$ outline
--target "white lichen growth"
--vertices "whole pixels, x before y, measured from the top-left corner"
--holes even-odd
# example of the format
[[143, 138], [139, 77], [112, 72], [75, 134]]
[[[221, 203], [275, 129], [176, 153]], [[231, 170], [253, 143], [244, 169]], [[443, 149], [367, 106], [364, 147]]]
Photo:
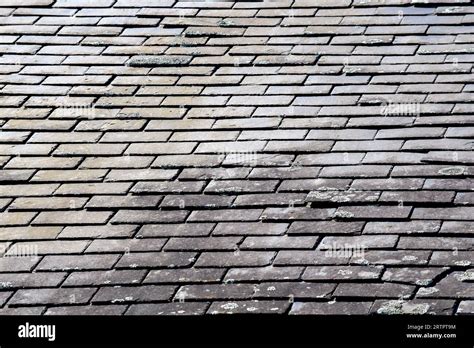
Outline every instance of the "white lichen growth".
[[238, 308], [240, 306], [236, 303], [231, 302], [221, 305], [221, 307], [222, 309], [231, 311]]
[[416, 314], [418, 315], [427, 313], [430, 307], [430, 305], [426, 303], [415, 304], [411, 304], [405, 301], [401, 300], [394, 300], [384, 303], [377, 311], [378, 314], [386, 314], [390, 315], [403, 314]]

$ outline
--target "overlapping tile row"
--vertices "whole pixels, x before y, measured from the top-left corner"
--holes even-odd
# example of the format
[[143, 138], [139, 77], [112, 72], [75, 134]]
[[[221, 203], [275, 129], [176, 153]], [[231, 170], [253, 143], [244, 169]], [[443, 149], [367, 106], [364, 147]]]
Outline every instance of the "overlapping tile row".
[[469, 0], [295, 0], [276, 2], [193, 2], [158, 0], [2, 0], [0, 10], [0, 314], [182, 314], [231, 313], [356, 314], [431, 313], [453, 315], [474, 313], [474, 269], [473, 117], [474, 7]]

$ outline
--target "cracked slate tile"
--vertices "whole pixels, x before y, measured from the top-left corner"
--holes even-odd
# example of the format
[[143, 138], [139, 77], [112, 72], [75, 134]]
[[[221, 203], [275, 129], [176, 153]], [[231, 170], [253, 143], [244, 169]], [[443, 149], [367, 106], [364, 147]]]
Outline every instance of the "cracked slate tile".
[[387, 268], [384, 272], [382, 280], [392, 282], [397, 282], [416, 285], [423, 286], [429, 286], [433, 284], [437, 278], [448, 270], [448, 267], [438, 268], [420, 268]]
[[416, 295], [419, 298], [443, 298], [468, 299], [472, 298], [473, 293], [473, 289], [469, 282], [470, 279], [472, 279], [473, 275], [472, 271], [467, 271], [463, 272], [454, 272], [450, 274], [431, 287], [423, 288], [419, 289]]

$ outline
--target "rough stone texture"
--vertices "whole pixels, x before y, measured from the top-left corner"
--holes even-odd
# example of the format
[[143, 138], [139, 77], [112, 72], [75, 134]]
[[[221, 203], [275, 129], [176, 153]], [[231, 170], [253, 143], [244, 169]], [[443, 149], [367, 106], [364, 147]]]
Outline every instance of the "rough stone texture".
[[474, 207], [473, 78], [472, 2], [461, 1], [458, 7], [445, 6], [453, 1], [392, 0], [209, 2], [106, 0], [3, 0], [0, 15], [0, 314], [177, 315], [227, 313], [331, 314], [473, 314]]
[[370, 311], [379, 314], [411, 314], [409, 315], [417, 314], [421, 315], [424, 314], [447, 315], [453, 314], [455, 300], [434, 300], [436, 301], [429, 300], [415, 299], [413, 300], [376, 300]]

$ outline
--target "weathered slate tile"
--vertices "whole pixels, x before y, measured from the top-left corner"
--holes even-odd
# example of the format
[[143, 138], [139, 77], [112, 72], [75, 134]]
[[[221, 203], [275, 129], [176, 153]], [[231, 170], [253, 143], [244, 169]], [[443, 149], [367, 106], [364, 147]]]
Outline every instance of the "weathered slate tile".
[[0, 283], [2, 289], [16, 289], [27, 288], [50, 287], [56, 287], [63, 282], [67, 274], [60, 272], [51, 273], [41, 272], [43, 273], [38, 272], [36, 273], [8, 273], [0, 274]]
[[129, 252], [152, 251], [160, 251], [165, 243], [165, 239], [131, 239], [98, 239], [89, 244], [84, 253], [96, 253], [119, 252], [123, 252], [127, 253]]
[[331, 153], [304, 155], [299, 155], [296, 160], [299, 163], [303, 165], [337, 165], [342, 163], [345, 164], [359, 164], [364, 157], [363, 153], [348, 152], [346, 153]]
[[302, 277], [305, 281], [324, 280], [332, 281], [347, 280], [373, 280], [380, 279], [383, 269], [382, 267], [378, 266], [371, 267], [369, 266], [318, 266], [320, 267], [310, 266], [312, 267], [307, 267]]
[[291, 166], [289, 167], [284, 167], [262, 168], [253, 168], [248, 177], [250, 179], [300, 179], [306, 179], [313, 178], [317, 176], [321, 169], [320, 167], [303, 167]]
[[336, 302], [295, 302], [291, 308], [289, 314], [298, 315], [363, 315], [368, 314], [372, 305], [372, 302], [365, 302], [361, 301], [355, 302], [342, 302], [338, 301]]
[[166, 182], [154, 181], [148, 182], [139, 182], [132, 187], [131, 192], [138, 194], [143, 193], [151, 194], [152, 193], [198, 193], [202, 190], [206, 183], [202, 181], [188, 182], [190, 181], [170, 181]]
[[336, 210], [332, 209], [321, 209], [301, 207], [288, 208], [266, 208], [262, 215], [262, 219], [270, 221], [293, 220], [328, 220]]
[[138, 232], [137, 237], [187, 237], [208, 236], [215, 225], [211, 223], [193, 223], [179, 224], [147, 224], [142, 226]]
[[253, 181], [247, 180], [217, 180], [215, 181], [211, 181], [206, 187], [204, 191], [206, 193], [212, 194], [217, 193], [258, 193], [273, 192], [276, 187], [278, 182], [275, 180], [269, 180], [263, 181], [257, 180]]
[[125, 314], [128, 315], [195, 315], [200, 315], [204, 314], [209, 304], [206, 302], [199, 303], [193, 302], [173, 302], [169, 303], [157, 303], [137, 304], [133, 304], [130, 306]]
[[341, 257], [337, 255], [333, 255], [324, 251], [318, 250], [310, 251], [302, 250], [298, 250], [290, 251], [284, 250], [278, 252], [273, 264], [276, 266], [286, 266], [293, 265], [291, 266], [314, 265], [342, 265], [347, 264], [349, 260], [351, 255], [348, 254]]
[[262, 283], [257, 287], [258, 291], [257, 296], [265, 299], [270, 298], [282, 298], [291, 301], [294, 299], [321, 299], [328, 298], [330, 294], [334, 291], [335, 285], [331, 284], [302, 282], [294, 283], [296, 282], [276, 282], [274, 283]]
[[238, 250], [234, 252], [205, 252], [200, 255], [196, 263], [196, 267], [245, 267], [266, 266], [270, 264], [276, 252], [245, 251], [240, 251]]
[[43, 313], [46, 309], [46, 307], [42, 306], [35, 306], [31, 307], [5, 307], [1, 309], [0, 308], [0, 313], [5, 316], [12, 315], [33, 315], [38, 316], [43, 314]]
[[106, 287], [101, 287], [97, 292], [92, 299], [92, 303], [128, 303], [170, 300], [176, 288], [173, 286], [145, 285], [147, 286], [120, 287], [122, 286]]
[[441, 275], [445, 273], [448, 269], [447, 267], [431, 268], [420, 268], [387, 268], [383, 275], [382, 280], [390, 282], [397, 282], [416, 285], [423, 286], [429, 286]]
[[408, 206], [397, 206], [396, 208], [389, 206], [349, 206], [345, 207], [339, 207], [333, 216], [343, 219], [397, 219], [408, 218], [411, 212], [412, 207]]
[[136, 253], [132, 253], [124, 254], [116, 265], [115, 268], [150, 268], [157, 267], [168, 268], [185, 267], [191, 265], [195, 261], [196, 253], [190, 252], [138, 252]]
[[148, 167], [153, 161], [154, 157], [152, 156], [123, 156], [119, 157], [88, 157], [80, 164], [79, 169], [87, 168], [88, 169], [117, 169], [132, 168], [130, 169], [144, 168]]
[[398, 179], [400, 178], [377, 179], [378, 178], [372, 179], [355, 179], [351, 185], [351, 189], [360, 190], [416, 190], [421, 189], [425, 180], [421, 178], [406, 178]]
[[336, 166], [326, 167], [321, 170], [319, 177], [387, 177], [391, 170], [391, 166], [383, 165], [364, 165], [362, 166]]
[[73, 196], [77, 195], [108, 194], [123, 194], [127, 193], [129, 189], [132, 185], [132, 183], [124, 182], [126, 183], [96, 183], [80, 184], [64, 183], [55, 191], [55, 195], [69, 195]]
[[81, 270], [111, 269], [119, 258], [119, 255], [113, 254], [103, 254], [99, 255], [48, 255], [43, 258], [36, 268], [36, 270], [45, 271], [58, 271]]
[[394, 298], [407, 297], [414, 293], [415, 287], [413, 286], [389, 283], [377, 284], [372, 283], [360, 284], [352, 284], [341, 283], [337, 287], [334, 293], [335, 296], [342, 297], [351, 297], [374, 298], [380, 297], [387, 298]]
[[102, 238], [125, 237], [131, 237], [135, 233], [138, 228], [138, 225], [103, 225], [99, 226], [93, 225], [86, 225], [82, 226], [67, 226], [62, 230], [60, 234], [60, 238], [69, 239], [94, 238]]
[[318, 239], [315, 237], [298, 237], [276, 236], [267, 236], [263, 237], [246, 237], [244, 241], [240, 244], [239, 248], [243, 250], [257, 250], [261, 249], [266, 250], [294, 249], [311, 249], [315, 246]]
[[254, 301], [237, 301], [227, 302], [223, 301], [217, 302], [213, 302], [206, 313], [213, 314], [250, 314], [254, 313], [265, 314], [284, 314], [291, 304], [287, 301], [262, 301], [256, 300]]
[[420, 288], [417, 292], [417, 298], [434, 298], [436, 299], [441, 298], [464, 299], [471, 299], [473, 292], [472, 286], [467, 280], [472, 278], [472, 273], [469, 271], [462, 272], [460, 271], [451, 273], [434, 285], [435, 286], [424, 288]]
[[470, 207], [457, 207], [453, 208], [414, 208], [413, 215], [412, 213], [413, 218], [424, 219], [433, 219], [456, 220], [473, 220], [473, 214], [474, 210]]
[[29, 212], [2, 212], [4, 213], [0, 213], [0, 226], [17, 226], [26, 225], [30, 222], [32, 221], [36, 214], [37, 213]]
[[440, 230], [440, 233], [470, 233], [474, 232], [474, 228], [470, 222], [468, 221], [443, 221], [443, 223]]
[[231, 268], [226, 274], [224, 281], [229, 282], [254, 281], [277, 281], [282, 280], [286, 281], [291, 280], [299, 280], [303, 269], [302, 267], [281, 267], [265, 266], [267, 267], [249, 268]]
[[229, 222], [233, 221], [237, 222], [252, 221], [258, 221], [262, 213], [262, 209], [254, 209], [250, 210], [242, 209], [220, 209], [216, 215], [216, 211], [208, 210], [195, 210], [189, 215], [188, 221], [193, 222], [211, 222], [224, 221]]
[[280, 235], [284, 234], [287, 229], [288, 225], [287, 223], [280, 223], [240, 222], [219, 222], [216, 226], [212, 233], [212, 234], [216, 236], [223, 235]]
[[454, 192], [446, 191], [386, 191], [381, 194], [378, 202], [403, 202], [403, 204], [418, 203], [428, 203], [432, 202], [449, 203], [453, 201], [454, 196]]
[[427, 300], [416, 299], [414, 300], [375, 300], [371, 310], [372, 313], [387, 315], [400, 315], [415, 314], [420, 315], [424, 314], [445, 315], [452, 315], [455, 302], [451, 300], [437, 300], [433, 301]]
[[184, 180], [189, 179], [243, 179], [248, 176], [251, 170], [250, 168], [185, 168], [180, 172], [179, 178]]
[[156, 270], [151, 270], [143, 281], [143, 283], [205, 283], [219, 282], [222, 278], [226, 270], [214, 268], [205, 269], [207, 268], [182, 268], [184, 269]]
[[144, 277], [146, 271], [138, 270], [112, 270], [108, 271], [96, 271], [74, 272], [70, 273], [66, 280], [64, 281], [63, 286], [67, 287], [82, 286], [104, 286], [109, 285], [132, 284], [139, 283]]
[[470, 314], [474, 313], [474, 301], [468, 300], [464, 300], [466, 301], [461, 301], [458, 307], [456, 314]]
[[383, 249], [395, 247], [397, 243], [398, 239], [398, 235], [394, 235], [372, 236], [365, 235], [361, 236], [332, 236], [324, 237], [318, 245], [317, 250], [328, 250], [335, 249], [339, 246], [351, 246], [352, 248], [371, 249]]
[[380, 191], [367, 191], [345, 190], [316, 190], [309, 193], [306, 198], [306, 202], [312, 202], [315, 204], [336, 203], [334, 204], [357, 203], [365, 203], [377, 201], [377, 200], [380, 195]]
[[169, 222], [167, 223], [176, 222], [184, 222], [189, 213], [188, 211], [182, 210], [171, 211], [141, 210], [120, 210], [113, 216], [114, 217], [110, 220], [112, 224], [133, 224], [154, 223]]
[[237, 196], [232, 205], [235, 206], [279, 206], [300, 205], [304, 203], [305, 198], [306, 194], [294, 193], [277, 193], [275, 194], [272, 193], [268, 194], [249, 194], [241, 195]]
[[18, 290], [9, 302], [11, 305], [57, 305], [86, 304], [97, 290], [93, 288], [58, 288], [56, 289], [38, 289]]
[[163, 196], [93, 196], [88, 202], [86, 206], [87, 209], [118, 208], [147, 208], [156, 207], [161, 200]]
[[174, 298], [184, 300], [185, 302], [189, 300], [219, 300], [242, 299], [250, 299], [255, 292], [253, 284], [200, 284], [198, 285], [187, 285], [180, 288]]
[[36, 217], [32, 223], [34, 225], [82, 225], [93, 224], [100, 225], [105, 223], [114, 214], [109, 211], [98, 212], [78, 211], [57, 211], [43, 211]]
[[87, 246], [88, 242], [86, 241], [65, 241], [55, 240], [51, 241], [45, 241], [23, 242], [17, 242], [11, 245], [9, 249], [4, 255], [13, 257], [22, 255], [23, 250], [34, 250], [35, 254], [39, 255], [50, 254], [79, 254], [83, 252]]
[[469, 238], [464, 238], [434, 237], [401, 237], [398, 245], [396, 246], [400, 249], [419, 249], [444, 250], [442, 249], [451, 250], [472, 250], [473, 248], [472, 244], [473, 240]]
[[46, 226], [42, 227], [22, 226], [16, 227], [2, 227], [0, 230], [0, 240], [4, 241], [27, 240], [31, 239], [38, 240], [44, 240], [55, 239], [62, 230], [62, 226]]
[[338, 234], [359, 234], [364, 226], [364, 222], [351, 221], [353, 222], [335, 221], [294, 221], [291, 225], [288, 231], [288, 235], [309, 235], [318, 234], [324, 235], [331, 234], [329, 235]]
[[194, 237], [192, 238], [170, 238], [166, 244], [164, 248], [165, 251], [205, 251], [234, 250], [238, 248], [238, 244], [242, 238], [240, 237]]
[[355, 255], [351, 260], [351, 264], [364, 264], [387, 265], [427, 265], [429, 257], [431, 253], [430, 251], [406, 251], [396, 250], [392, 251], [374, 250], [365, 251], [363, 256]]
[[372, 234], [394, 234], [392, 233], [401, 234], [406, 234], [435, 233], [439, 231], [440, 227], [440, 221], [432, 220], [413, 220], [409, 221], [369, 221], [364, 227], [363, 233]]
[[105, 315], [120, 315], [125, 313], [126, 307], [125, 305], [93, 305], [95, 306], [87, 305], [76, 305], [74, 306], [59, 306], [49, 307], [44, 314], [47, 315], [100, 315], [98, 316]]
[[169, 180], [174, 178], [177, 173], [177, 170], [155, 169], [148, 168], [144, 169], [131, 169], [125, 170], [117, 169], [113, 169], [108, 173], [106, 177], [106, 181], [121, 181], [144, 180], [148, 180], [152, 181], [157, 180]]
[[471, 251], [458, 251], [455, 249], [448, 251], [433, 251], [431, 259], [429, 261], [430, 267], [431, 265], [438, 266], [469, 266], [472, 264], [472, 260], [473, 252]]

